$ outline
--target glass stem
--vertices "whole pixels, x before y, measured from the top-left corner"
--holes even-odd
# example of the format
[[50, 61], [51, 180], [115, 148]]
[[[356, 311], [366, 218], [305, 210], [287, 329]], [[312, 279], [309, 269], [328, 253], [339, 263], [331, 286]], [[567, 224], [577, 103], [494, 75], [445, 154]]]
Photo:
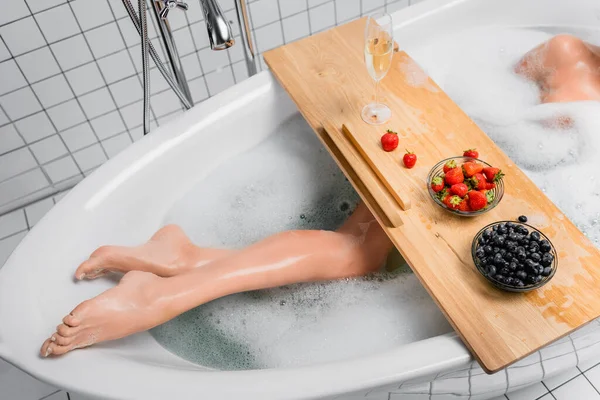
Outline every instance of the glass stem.
[[376, 80], [375, 83], [375, 103], [376, 107], [378, 105], [379, 91], [379, 80]]

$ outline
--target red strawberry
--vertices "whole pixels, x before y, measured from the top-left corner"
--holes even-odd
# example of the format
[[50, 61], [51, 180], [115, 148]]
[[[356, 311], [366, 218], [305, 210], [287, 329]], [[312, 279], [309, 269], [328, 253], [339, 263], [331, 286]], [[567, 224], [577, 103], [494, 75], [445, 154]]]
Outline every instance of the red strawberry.
[[436, 194], [436, 195], [441, 202], [445, 202], [446, 198], [450, 196], [449, 192], [447, 188], [445, 188]]
[[388, 152], [392, 151], [397, 148], [399, 141], [399, 139], [397, 133], [390, 130], [387, 130], [387, 134], [386, 132], [381, 138], [381, 144], [384, 151]]
[[480, 173], [476, 173], [473, 177], [470, 178], [470, 182], [473, 188], [479, 190], [483, 190], [487, 189], [487, 185], [488, 183], [486, 180], [484, 175]]
[[479, 157], [479, 153], [473, 148], [474, 149], [469, 149], [464, 151], [463, 156], [466, 157], [478, 158]]
[[437, 176], [432, 179], [431, 186], [432, 190], [436, 193], [440, 192], [443, 188], [444, 190], [444, 181], [442, 177], [441, 176]]
[[406, 168], [410, 169], [414, 167], [417, 161], [417, 157], [414, 153], [407, 150], [406, 149], [406, 154], [404, 154], [403, 159], [404, 164]]
[[492, 167], [487, 167], [483, 169], [483, 173], [488, 181], [491, 182], [496, 182], [501, 179], [504, 175], [500, 169]]
[[443, 168], [444, 173], [446, 173], [450, 170], [454, 168], [456, 168], [457, 165], [455, 160], [448, 160], [450, 161], [446, 162]]
[[458, 210], [465, 212], [472, 211], [468, 203], [468, 200], [462, 200], [458, 207]]
[[475, 162], [467, 162], [462, 165], [462, 167], [464, 172], [467, 177], [471, 177], [477, 173], [478, 173], [482, 172], [483, 168], [483, 166], [482, 165]]
[[455, 195], [451, 196], [447, 196], [444, 200], [444, 203], [448, 208], [453, 209], [458, 209], [458, 208], [460, 204], [463, 200], [459, 197]]
[[466, 184], [462, 183], [457, 183], [459, 184], [455, 184], [450, 187], [450, 192], [453, 194], [458, 196], [462, 198], [466, 195], [469, 189]]
[[455, 184], [464, 182], [464, 176], [462, 170], [462, 168], [458, 167], [456, 167], [446, 172], [445, 179], [446, 184], [447, 184], [451, 186]]
[[486, 189], [489, 190], [494, 189], [496, 186], [497, 185], [493, 182], [489, 183], [489, 181], [486, 186]]
[[472, 211], [477, 211], [482, 209], [486, 207], [488, 203], [488, 200], [485, 194], [481, 192], [477, 191], [472, 191], [468, 193], [468, 202], [470, 207]]

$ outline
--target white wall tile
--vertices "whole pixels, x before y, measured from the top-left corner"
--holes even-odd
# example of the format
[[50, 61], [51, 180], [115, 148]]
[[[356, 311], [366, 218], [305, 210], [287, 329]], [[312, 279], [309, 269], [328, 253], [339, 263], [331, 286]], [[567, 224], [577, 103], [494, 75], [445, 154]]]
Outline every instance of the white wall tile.
[[93, 118], [113, 110], [116, 108], [115, 105], [107, 88], [102, 88], [81, 96], [80, 95], [79, 100], [84, 111], [88, 118]]
[[26, 4], [24, 0], [12, 0], [9, 2], [3, 2], [3, 6], [2, 13], [0, 13], [0, 25], [4, 24], [29, 15], [29, 11]]
[[142, 86], [136, 75], [135, 76], [116, 82], [110, 85], [109, 86], [110, 91], [114, 97], [116, 103], [118, 107], [135, 102], [143, 97], [143, 91]]
[[28, 4], [32, 12], [35, 13], [52, 7], [67, 2], [67, 0], [33, 0], [28, 2]]
[[205, 83], [203, 78], [198, 78], [200, 79], [195, 79], [189, 82], [190, 91], [192, 95], [193, 100], [196, 104], [207, 98], [208, 98], [208, 91]]
[[[113, 20], [113, 16], [107, 0], [78, 0], [71, 2], [71, 6], [80, 25], [81, 25], [81, 29], [85, 31], [98, 26], [109, 22]], [[123, 8], [124, 8], [122, 4], [117, 4]], [[129, 20], [128, 22], [133, 26]]]
[[336, 8], [336, 16], [338, 23], [348, 21], [360, 17], [361, 13], [361, 0], [335, 0]]
[[32, 85], [32, 87], [43, 107], [47, 108], [75, 97], [65, 78], [62, 74], [44, 80]]
[[157, 117], [163, 116], [181, 108], [180, 102], [177, 96], [170, 90], [151, 96], [151, 103]]
[[109, 84], [118, 80], [134, 75], [136, 71], [132, 62], [126, 49], [98, 60], [98, 65], [107, 84]]
[[0, 107], [0, 125], [2, 125], [6, 124], [10, 122], [8, 118], [2, 109]]
[[67, 396], [67, 392], [61, 391], [44, 398], [43, 400], [69, 400], [69, 397]]
[[217, 71], [213, 72], [206, 75], [206, 81], [208, 86], [209, 94], [212, 96], [221, 92], [234, 84], [233, 73], [229, 66]]
[[189, 29], [181, 29], [174, 32], [173, 36], [176, 42], [177, 48], [179, 55], [185, 55], [195, 51], [194, 43]]
[[282, 21], [283, 25], [284, 35], [285, 42], [288, 43], [299, 39], [308, 36], [310, 32], [308, 17], [308, 12], [303, 12], [287, 18]]
[[56, 133], [56, 131], [46, 113], [42, 111], [16, 122], [16, 127], [27, 143], [31, 143], [38, 140]]
[[121, 134], [113, 137], [102, 141], [102, 145], [109, 157], [113, 157], [127, 147], [132, 143], [130, 137], [126, 132]]
[[63, 139], [69, 151], [73, 152], [82, 148], [90, 145], [98, 141], [97, 140], [89, 123], [86, 122], [66, 130], [60, 132], [60, 135]]
[[0, 34], [14, 57], [24, 53], [45, 45], [44, 39], [33, 17], [28, 17], [4, 26], [0, 27]]
[[36, 163], [35, 160], [27, 148], [23, 148], [10, 152], [0, 156], [0, 181], [6, 180], [13, 176], [17, 175], [31, 169], [36, 167]]
[[[315, 7], [321, 4], [323, 4], [331, 0], [308, 0], [308, 6], [312, 8], [313, 7]], [[372, 1], [370, 0], [363, 0], [366, 1]]]
[[53, 107], [47, 110], [51, 120], [59, 131], [72, 127], [84, 121], [85, 121], [85, 116], [76, 100], [71, 100]]
[[59, 135], [54, 135], [30, 145], [30, 149], [31, 149], [35, 157], [39, 163], [44, 164], [50, 161], [58, 158], [63, 155], [67, 154], [67, 149], [63, 143]]
[[30, 205], [25, 208], [25, 212], [27, 216], [27, 221], [30, 228], [32, 228], [54, 205], [54, 203], [50, 197], [37, 202]]
[[[150, 70], [149, 74], [150, 84], [150, 93], [153, 94], [164, 91], [170, 87], [158, 69], [155, 68]], [[187, 59], [195, 59], [198, 64], [198, 69], [200, 69], [196, 54], [193, 54], [187, 57]], [[190, 78], [188, 75], [188, 69], [184, 65], [184, 70], [186, 77], [189, 83]], [[142, 73], [138, 73], [138, 80], [143, 83], [143, 77]]]
[[46, 178], [40, 169], [36, 169], [17, 176], [6, 181], [0, 183], [0, 204], [6, 204], [10, 202], [48, 186], [49, 184]]
[[41, 110], [42, 108], [30, 87], [26, 87], [0, 97], [0, 104], [9, 117], [13, 120], [15, 120], [34, 113]]
[[61, 6], [55, 7], [46, 11], [36, 14], [35, 17], [39, 25], [46, 40], [50, 43], [72, 36], [80, 32], [80, 30], [76, 20], [68, 4], [66, 4]]
[[10, 58], [11, 58], [10, 51], [9, 53], [8, 49], [2, 40], [0, 40], [0, 61], [4, 61]]
[[279, 9], [277, 0], [258, 0], [254, 2], [249, 4], [250, 14], [253, 26], [255, 28], [263, 26], [279, 20]]
[[330, 2], [314, 8], [309, 9], [309, 15], [311, 24], [311, 28], [313, 33], [321, 31], [329, 28], [335, 25], [335, 13], [334, 6], [333, 2]]
[[409, 0], [400, 0], [398, 1], [390, 2], [390, 3], [386, 5], [386, 12], [388, 13], [392, 13], [401, 9], [405, 8], [409, 6]]
[[[302, 0], [279, 0], [279, 6], [282, 18], [295, 14], [299, 12], [307, 10], [307, 5], [306, 1]], [[344, 0], [342, 1], [348, 1]]]
[[[193, 79], [202, 75], [202, 72], [197, 54], [195, 52], [187, 56], [181, 58], [182, 65], [187, 80], [189, 81]], [[153, 69], [158, 73], [158, 78], [166, 84], [165, 80], [157, 69]]]
[[537, 399], [541, 397], [549, 391], [546, 388], [541, 382], [537, 382], [527, 387], [511, 393], [507, 394], [508, 400], [530, 400]]
[[14, 125], [15, 124], [8, 124], [0, 127], [0, 155], [8, 152], [24, 145], [24, 141], [18, 133]]
[[43, 167], [46, 172], [53, 183], [56, 183], [77, 175], [80, 173], [78, 168], [71, 156], [68, 156], [63, 158], [53, 161], [49, 163]]
[[85, 32], [85, 36], [94, 55], [97, 59], [114, 52], [124, 49], [125, 45], [115, 22], [108, 24], [89, 31]]
[[86, 93], [104, 86], [104, 82], [96, 63], [89, 63], [87, 64], [73, 69], [65, 73], [66, 77], [70, 84], [73, 90], [77, 96]]
[[4, 238], [27, 229], [27, 224], [24, 213], [22, 209], [19, 209], [4, 215], [0, 216], [0, 238]]
[[247, 67], [245, 61], [241, 61], [232, 65], [232, 69], [234, 74], [234, 76], [236, 83], [238, 83], [242, 81], [247, 78], [248, 78], [248, 72]]
[[191, 25], [190, 24], [190, 29], [195, 41], [197, 49], [201, 49], [209, 46], [210, 45], [207, 32], [207, 29], [205, 21], [200, 21]]
[[19, 69], [15, 61], [11, 59], [0, 63], [0, 77], [3, 77], [0, 80], [0, 95], [19, 88], [26, 86], [27, 84], [23, 75]]
[[212, 72], [229, 64], [229, 59], [225, 51], [214, 51], [209, 48], [202, 49], [198, 53], [203, 70], [205, 74]]
[[283, 45], [284, 41], [283, 40], [281, 22], [277, 22], [260, 28], [255, 31], [256, 44], [257, 50], [261, 53], [266, 51], [277, 47]]
[[126, 128], [118, 112], [115, 111], [99, 117], [90, 121], [95, 130], [96, 134], [100, 140], [113, 136], [126, 130]]
[[127, 128], [133, 128], [138, 126], [142, 123], [143, 116], [142, 118], [143, 106], [142, 101], [138, 101], [138, 102], [125, 106], [120, 109], [121, 114], [126, 124]]
[[369, 0], [367, 1], [362, 1], [362, 13], [364, 14], [368, 14], [373, 12], [377, 9], [385, 6], [385, 0]]
[[552, 390], [567, 381], [575, 377], [581, 373], [577, 368], [573, 367], [566, 370], [552, 376], [544, 379], [544, 383], [549, 390]]
[[75, 160], [79, 166], [82, 171], [87, 171], [96, 167], [100, 165], [105, 162], [107, 158], [100, 144], [96, 144], [76, 152], [73, 155]]
[[125, 41], [126, 46], [129, 47], [139, 45], [140, 41], [140, 37], [136, 29], [129, 18], [125, 18], [117, 21], [117, 26], [121, 33]]
[[91, 53], [82, 34], [60, 41], [51, 45], [52, 50], [56, 56], [57, 59], [60, 66], [63, 70], [67, 70], [93, 60], [93, 58]]
[[29, 83], [35, 82], [59, 73], [60, 71], [59, 67], [50, 50], [46, 47], [40, 49], [23, 55], [16, 58], [16, 60], [23, 72]]
[[572, 380], [552, 391], [552, 393], [557, 400], [572, 400], [576, 399], [587, 400], [600, 400], [600, 395], [584, 376], [581, 375]]
[[[35, 385], [31, 387], [31, 382], [23, 382], [23, 377], [16, 377], [20, 371], [13, 367], [7, 366], [8, 364], [0, 359], [0, 364], [5, 364], [4, 366], [0, 365], [0, 387], [3, 398], [14, 400], [24, 399], [23, 400], [39, 398], [40, 393], [45, 393], [51, 390], [51, 389], [35, 379], [31, 378]], [[25, 231], [7, 238], [0, 240], [0, 269], [20, 242], [26, 236], [27, 232]], [[35, 397], [18, 397], [32, 395]]]

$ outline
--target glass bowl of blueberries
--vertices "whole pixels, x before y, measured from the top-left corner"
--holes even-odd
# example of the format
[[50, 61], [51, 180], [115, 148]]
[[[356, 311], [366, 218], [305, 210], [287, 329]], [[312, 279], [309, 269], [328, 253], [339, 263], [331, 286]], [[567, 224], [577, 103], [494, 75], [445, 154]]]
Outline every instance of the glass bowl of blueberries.
[[[541, 287], [551, 280], [556, 272], [558, 265], [556, 250], [548, 238], [537, 229], [523, 222], [499, 221], [488, 225], [478, 232], [472, 243], [472, 255], [476, 268], [491, 284], [503, 290], [514, 292], [527, 292]], [[524, 216], [520, 220], [527, 220]]]

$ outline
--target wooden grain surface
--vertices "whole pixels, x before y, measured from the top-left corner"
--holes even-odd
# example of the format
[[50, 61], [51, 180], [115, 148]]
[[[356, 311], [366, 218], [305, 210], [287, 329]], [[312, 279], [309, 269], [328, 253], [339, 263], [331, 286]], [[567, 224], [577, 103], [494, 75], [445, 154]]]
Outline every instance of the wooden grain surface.
[[[360, 111], [374, 97], [374, 87], [363, 62], [363, 35], [365, 20], [361, 19], [302, 40], [267, 52], [265, 58], [275, 76], [290, 95], [307, 121], [331, 153], [413, 270], [473, 354], [487, 372], [496, 372], [600, 316], [600, 252], [537, 187], [439, 87], [403, 52], [395, 53], [390, 73], [382, 82], [383, 99], [393, 111], [392, 121], [380, 127], [369, 126], [361, 120]], [[492, 287], [476, 271], [470, 252], [471, 239], [484, 225], [499, 220], [513, 220], [523, 214], [552, 240], [559, 254], [559, 269], [552, 281], [541, 289], [525, 294], [506, 293]], [[506, 193], [500, 205], [485, 215], [474, 218], [459, 217], [438, 208], [428, 196], [426, 178], [429, 169], [441, 159], [462, 154], [463, 149], [479, 148], [481, 158], [505, 171]], [[411, 207], [402, 211], [397, 207], [402, 224], [395, 228], [376, 199], [390, 194], [371, 169], [360, 172], [375, 179], [366, 186], [353, 167], [356, 161], [348, 162], [341, 151], [321, 126], [326, 122], [329, 130], [340, 130], [345, 123], [368, 155], [376, 164], [395, 193], [393, 197], [409, 199]], [[381, 151], [379, 139], [388, 127], [400, 133], [400, 145], [393, 153]], [[417, 166], [410, 170], [403, 168], [401, 160], [405, 147], [417, 153]], [[380, 190], [376, 197], [370, 192]]]

